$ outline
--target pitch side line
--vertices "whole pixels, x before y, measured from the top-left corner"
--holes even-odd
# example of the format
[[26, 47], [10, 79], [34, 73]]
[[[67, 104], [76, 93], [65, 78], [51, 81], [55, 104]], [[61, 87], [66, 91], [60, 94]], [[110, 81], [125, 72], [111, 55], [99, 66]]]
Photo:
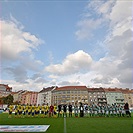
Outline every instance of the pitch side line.
[[66, 117], [64, 117], [64, 133], [67, 133], [66, 126]]

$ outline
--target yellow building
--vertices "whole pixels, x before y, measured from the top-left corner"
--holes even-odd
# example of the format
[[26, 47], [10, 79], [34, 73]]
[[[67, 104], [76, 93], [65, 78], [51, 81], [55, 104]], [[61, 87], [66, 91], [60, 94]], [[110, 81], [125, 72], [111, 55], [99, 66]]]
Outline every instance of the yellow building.
[[52, 93], [52, 104], [58, 104], [56, 105], [61, 104], [66, 104], [71, 103], [73, 105], [77, 102], [88, 103], [88, 94], [87, 87], [85, 86], [65, 86], [63, 87], [55, 87], [57, 88], [53, 90]]

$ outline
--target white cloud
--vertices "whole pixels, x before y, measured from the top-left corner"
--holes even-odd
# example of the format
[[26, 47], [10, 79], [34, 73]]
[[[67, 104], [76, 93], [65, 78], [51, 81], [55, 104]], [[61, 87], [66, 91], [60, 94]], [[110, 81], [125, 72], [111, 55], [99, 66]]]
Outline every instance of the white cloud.
[[8, 60], [12, 60], [20, 58], [20, 57], [23, 52], [32, 53], [32, 49], [36, 48], [36, 47], [42, 43], [42, 41], [34, 35], [30, 34], [29, 32], [25, 32], [19, 27], [17, 26], [20, 26], [11, 21], [6, 21], [2, 20], [0, 21], [1, 25], [1, 31], [0, 29], [1, 35], [1, 54], [3, 61]]
[[55, 74], [60, 75], [65, 75], [74, 73], [84, 70], [89, 70], [90, 64], [91, 66], [92, 59], [90, 55], [81, 50], [77, 51], [76, 53], [68, 55], [64, 60], [62, 64], [58, 64], [47, 66], [45, 69], [45, 71]]
[[78, 40], [87, 40], [92, 38], [95, 34], [94, 32], [99, 29], [101, 28], [101, 29], [105, 27], [106, 24], [109, 20], [109, 14], [111, 11], [112, 7], [115, 2], [116, 1], [112, 0], [110, 1], [105, 2], [103, 1], [93, 1], [89, 2], [85, 9], [85, 13], [83, 13], [82, 18], [77, 24], [78, 29], [75, 33], [76, 36]]
[[124, 21], [130, 17], [132, 17], [132, 1], [123, 1], [117, 0], [115, 4], [112, 9], [112, 12], [110, 14], [111, 25], [114, 25], [123, 21]]
[[84, 19], [80, 21], [79, 21], [77, 25], [79, 28], [80, 29], [76, 31], [75, 34], [76, 35], [78, 40], [83, 40], [81, 39], [85, 40], [83, 39], [89, 39], [93, 37], [93, 30], [96, 30], [98, 27], [99, 29], [99, 27], [102, 23], [102, 19], [97, 20], [93, 19]]
[[112, 4], [113, 6], [114, 0], [109, 0], [111, 1], [106, 1], [106, 2], [101, 4], [98, 8], [97, 12], [105, 15], [106, 14], [110, 13], [111, 8]]
[[[108, 39], [105, 42], [108, 49], [108, 54], [102, 59], [101, 59], [98, 61], [93, 69], [95, 69], [94, 71], [98, 73], [98, 74], [102, 76], [102, 78], [98, 80], [97, 77], [93, 79], [94, 83], [96, 83], [106, 81], [106, 83], [112, 86], [113, 85], [119, 86], [122, 87], [127, 87], [132, 88], [132, 59], [133, 61], [132, 52], [132, 44], [133, 40], [132, 35], [132, 11], [131, 6], [132, 8], [132, 2], [122, 1], [116, 1], [116, 2], [111, 11], [110, 16], [110, 26], [109, 24], [110, 31], [107, 36]], [[124, 10], [120, 10], [123, 9], [124, 7]], [[99, 71], [95, 70], [98, 69]]]
[[[132, 44], [133, 40], [132, 35], [133, 28], [132, 27], [132, 1], [122, 1], [116, 0], [118, 1], [106, 1], [108, 2], [100, 1], [95, 1], [89, 2], [89, 3], [86, 9], [90, 12], [92, 13], [90, 14], [85, 16], [79, 23], [80, 24], [79, 31], [83, 31], [80, 29], [85, 29], [86, 32], [79, 32], [82, 34], [77, 34], [78, 36], [77, 35], [78, 38], [87, 39], [89, 34], [93, 37], [93, 31], [95, 31], [95, 29], [92, 25], [91, 29], [90, 27], [92, 23], [90, 23], [95, 13], [95, 20], [94, 25], [98, 22], [103, 22], [101, 23], [100, 23], [95, 26], [97, 31], [99, 26], [103, 26], [101, 24], [103, 23], [107, 25], [108, 25], [108, 32], [105, 37], [105, 40], [103, 41], [104, 45], [108, 50], [108, 51], [103, 58], [99, 59], [99, 61], [93, 61], [91, 66], [91, 70], [89, 71], [93, 72], [87, 74], [89, 78], [90, 84], [93, 84], [93, 86], [103, 86], [112, 87], [110, 86], [117, 87], [127, 87], [132, 88], [132, 59], [133, 61], [132, 52]], [[81, 77], [85, 78], [85, 75]], [[85, 21], [87, 23], [82, 23]], [[83, 82], [87, 83], [85, 80]], [[89, 10], [92, 9], [92, 12]], [[85, 13], [88, 14], [88, 12]], [[89, 26], [87, 26], [88, 23]]]
[[[8, 75], [9, 77], [13, 77], [16, 82], [27, 83], [27, 79], [30, 78], [32, 72], [35, 73], [38, 71], [41, 71], [41, 66], [44, 64], [39, 60], [35, 59], [35, 55], [34, 54], [33, 49], [37, 49], [37, 47], [43, 43], [45, 42], [42, 40], [29, 32], [25, 32], [24, 30], [24, 26], [19, 22], [11, 15], [10, 16], [11, 20], [0, 20], [1, 28], [0, 30], [1, 34], [1, 61], [2, 67], [1, 65], [2, 73], [2, 77], [3, 79], [4, 75]], [[30, 76], [29, 74], [30, 72]]]
[[12, 91], [25, 90], [30, 91], [34, 91], [38, 92], [42, 90], [43, 88], [44, 87], [48, 85], [44, 83], [42, 83], [38, 82], [40, 83], [33, 81], [35, 80], [28, 79], [26, 83], [20, 83], [13, 80], [1, 80], [2, 83], [7, 84], [11, 87], [12, 87]]

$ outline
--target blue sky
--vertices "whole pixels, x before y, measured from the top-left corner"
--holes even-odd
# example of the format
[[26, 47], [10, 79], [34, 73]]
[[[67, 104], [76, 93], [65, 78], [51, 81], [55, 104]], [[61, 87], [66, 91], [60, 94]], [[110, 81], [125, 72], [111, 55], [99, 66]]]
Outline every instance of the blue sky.
[[[131, 2], [115, 0], [107, 1], [83, 1], [79, 0], [67, 1], [41, 1], [33, 0], [23, 1], [25, 0], [17, 1], [13, 0], [9, 1], [4, 0], [0, 2], [1, 12], [0, 18], [1, 26], [1, 83], [9, 84], [15, 91], [17, 90], [24, 89], [38, 91], [45, 87], [55, 85], [59, 86], [70, 85], [84, 85], [92, 87], [113, 87], [132, 88], [132, 44], [131, 46], [132, 38], [132, 4]], [[120, 10], [125, 7], [126, 13]]]

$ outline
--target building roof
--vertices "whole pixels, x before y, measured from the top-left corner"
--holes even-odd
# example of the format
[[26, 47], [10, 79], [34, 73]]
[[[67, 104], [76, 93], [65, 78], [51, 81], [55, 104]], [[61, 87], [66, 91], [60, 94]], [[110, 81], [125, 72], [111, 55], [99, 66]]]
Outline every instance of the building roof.
[[38, 93], [41, 93], [51, 91], [58, 86], [53, 86], [51, 87], [44, 88]]
[[85, 86], [65, 86], [61, 87], [55, 87], [57, 88], [53, 91], [62, 91], [75, 90], [83, 90], [81, 91], [86, 90], [87, 92], [87, 87]]
[[117, 93], [121, 93], [120, 89], [118, 88], [104, 88], [104, 91], [109, 93], [110, 92]]
[[130, 91], [127, 87], [126, 89], [119, 89], [122, 93], [127, 94], [127, 93], [131, 93], [131, 89]]
[[11, 92], [12, 95], [19, 93], [17, 92]]
[[101, 86], [100, 88], [88, 88], [88, 92], [104, 92], [104, 90]]
[[[12, 87], [9, 87], [8, 84], [0, 84], [0, 92], [2, 88], [2, 91], [7, 91], [11, 92], [12, 91]], [[3, 87], [5, 87], [5, 90], [3, 90]]]
[[21, 95], [33, 94], [38, 94], [38, 92], [30, 91], [27, 91]]

